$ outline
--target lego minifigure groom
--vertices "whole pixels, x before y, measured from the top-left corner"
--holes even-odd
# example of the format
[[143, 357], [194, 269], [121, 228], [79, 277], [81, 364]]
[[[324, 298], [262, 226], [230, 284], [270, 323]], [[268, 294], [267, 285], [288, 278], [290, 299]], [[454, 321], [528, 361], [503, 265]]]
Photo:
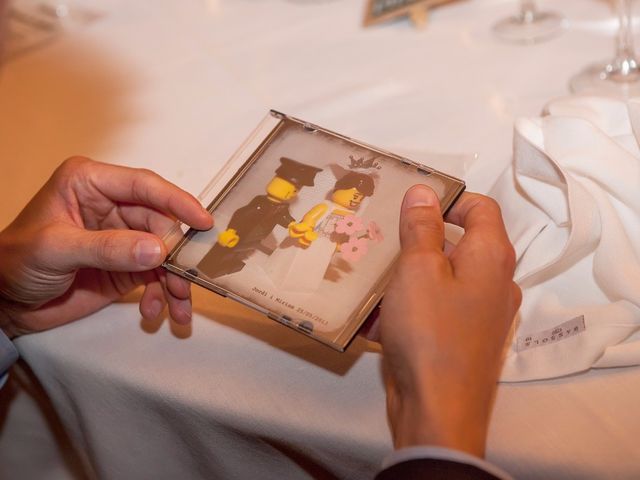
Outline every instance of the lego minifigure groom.
[[235, 211], [228, 224], [227, 229], [219, 234], [216, 245], [208, 252], [198, 265], [198, 270], [210, 278], [214, 278], [239, 271], [245, 266], [244, 261], [274, 229], [278, 225], [286, 229], [296, 220], [290, 215], [288, 202], [294, 199], [303, 186], [313, 186], [315, 177], [322, 169], [310, 166], [283, 156], [280, 160], [281, 165], [277, 169], [273, 178], [266, 187], [266, 195], [258, 195], [248, 204]]

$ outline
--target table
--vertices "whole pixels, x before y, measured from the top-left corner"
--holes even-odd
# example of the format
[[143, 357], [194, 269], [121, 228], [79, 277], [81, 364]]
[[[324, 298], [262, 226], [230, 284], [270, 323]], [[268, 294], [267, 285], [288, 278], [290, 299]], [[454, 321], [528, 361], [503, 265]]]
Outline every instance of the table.
[[[87, 1], [106, 12], [105, 17], [5, 66], [0, 79], [0, 186], [4, 192], [0, 226], [9, 222], [64, 157], [80, 153], [108, 162], [151, 168], [189, 191], [198, 192], [270, 107], [380, 146], [420, 156], [428, 151], [479, 153], [477, 161], [465, 166], [468, 188], [485, 193], [510, 161], [512, 120], [519, 115], [537, 115], [547, 100], [565, 94], [568, 77], [588, 63], [611, 55], [614, 22], [605, 2], [582, 0], [539, 3], [561, 9], [572, 21], [570, 32], [547, 43], [525, 47], [500, 43], [488, 32], [492, 22], [514, 10], [516, 2], [492, 0], [459, 2], [433, 11], [428, 29], [418, 32], [402, 21], [366, 30], [360, 28], [363, 2], [352, 0], [181, 1], [127, 2], [123, 0]], [[0, 477], [18, 471], [63, 478], [371, 478], [390, 447], [377, 347], [358, 338], [346, 354], [336, 353], [235, 304], [195, 288], [193, 329], [140, 321], [134, 295], [75, 324], [17, 340], [17, 346], [46, 391], [55, 415], [40, 398], [55, 435], [33, 434], [46, 421], [34, 414], [33, 391], [19, 392], [10, 407], [0, 443]], [[550, 381], [500, 385], [490, 431], [488, 458], [519, 478], [635, 478], [640, 470], [640, 416], [634, 413], [640, 399], [640, 371], [631, 368], [602, 370]], [[53, 441], [75, 443], [75, 453], [62, 462]], [[27, 441], [44, 446], [31, 455], [20, 454], [15, 446]]]

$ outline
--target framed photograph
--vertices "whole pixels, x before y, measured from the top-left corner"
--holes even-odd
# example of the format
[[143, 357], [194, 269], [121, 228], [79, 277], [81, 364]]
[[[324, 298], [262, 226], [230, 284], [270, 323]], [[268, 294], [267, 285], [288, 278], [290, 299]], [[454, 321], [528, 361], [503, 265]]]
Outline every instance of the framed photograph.
[[345, 349], [371, 311], [381, 299], [395, 260], [400, 252], [398, 231], [401, 202], [407, 189], [416, 183], [427, 184], [437, 192], [444, 210], [448, 209], [465, 188], [462, 181], [404, 158], [272, 110], [201, 196], [215, 220], [215, 227], [207, 232], [175, 228], [169, 240], [176, 244], [164, 264], [165, 268], [212, 291], [263, 312], [268, 317], [341, 351]]

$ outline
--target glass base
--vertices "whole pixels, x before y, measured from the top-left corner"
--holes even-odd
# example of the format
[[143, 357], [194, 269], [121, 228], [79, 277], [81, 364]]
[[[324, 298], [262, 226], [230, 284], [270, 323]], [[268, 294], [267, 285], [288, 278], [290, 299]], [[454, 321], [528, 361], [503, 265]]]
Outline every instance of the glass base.
[[566, 28], [566, 19], [561, 15], [554, 12], [537, 12], [531, 17], [520, 15], [515, 16], [504, 19], [495, 24], [492, 31], [501, 39], [506, 41], [520, 43], [533, 43], [546, 40], [561, 33]]
[[573, 93], [595, 94], [623, 98], [640, 97], [640, 68], [636, 65], [631, 68], [624, 71], [617, 69], [610, 63], [592, 65], [570, 79], [570, 88]]
[[82, 25], [90, 23], [98, 19], [103, 15], [99, 12], [83, 7], [79, 1], [55, 0], [40, 0], [36, 7], [37, 13], [51, 21], [56, 21], [63, 25], [73, 26], [74, 25]]

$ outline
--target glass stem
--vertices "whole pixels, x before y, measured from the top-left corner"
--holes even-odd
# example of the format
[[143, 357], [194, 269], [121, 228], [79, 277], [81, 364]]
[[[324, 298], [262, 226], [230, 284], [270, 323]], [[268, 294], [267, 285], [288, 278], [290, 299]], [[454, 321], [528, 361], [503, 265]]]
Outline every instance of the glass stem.
[[534, 22], [537, 12], [535, 0], [521, 0], [520, 5], [520, 10], [519, 17], [521, 22], [526, 24]]
[[627, 75], [636, 70], [638, 66], [635, 57], [633, 34], [633, 30], [631, 10], [631, 0], [616, 0], [616, 4], [619, 22], [619, 27], [616, 45], [616, 56], [613, 63], [614, 71], [620, 75]]

